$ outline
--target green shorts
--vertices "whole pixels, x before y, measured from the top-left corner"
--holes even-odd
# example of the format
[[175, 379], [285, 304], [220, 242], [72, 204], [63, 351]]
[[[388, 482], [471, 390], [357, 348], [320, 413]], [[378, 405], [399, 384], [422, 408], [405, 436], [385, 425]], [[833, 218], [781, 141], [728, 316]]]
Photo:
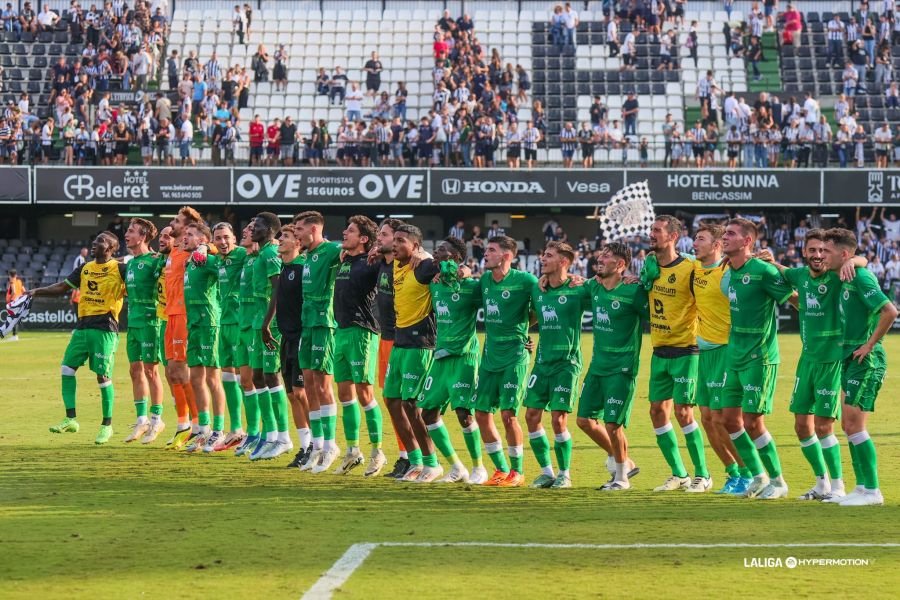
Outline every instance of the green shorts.
[[480, 369], [476, 387], [476, 394], [474, 400], [475, 410], [487, 413], [494, 413], [498, 408], [502, 411], [512, 411], [517, 414], [524, 394], [528, 365], [527, 354], [526, 359], [512, 364], [499, 371], [490, 371]]
[[62, 365], [75, 369], [79, 368], [87, 361], [91, 371], [100, 376], [110, 378], [113, 372], [115, 355], [118, 345], [118, 333], [96, 329], [77, 329], [73, 331], [62, 360]]
[[187, 367], [202, 366], [216, 368], [220, 368], [220, 363], [218, 349], [218, 327], [202, 326], [188, 326]]
[[383, 392], [383, 397], [387, 399], [399, 399], [407, 401], [416, 401], [420, 396], [424, 383], [425, 378], [431, 366], [433, 357], [433, 350], [420, 348], [399, 348], [395, 346], [391, 352], [388, 364]]
[[238, 343], [234, 353], [235, 367], [249, 367], [251, 363], [251, 358], [253, 351], [255, 337], [255, 333], [253, 329], [240, 329], [239, 334]]
[[721, 401], [721, 408], [741, 408], [744, 413], [767, 415], [771, 413], [773, 408], [773, 400], [778, 368], [777, 364], [768, 365], [756, 364], [739, 370], [730, 367], [726, 369], [725, 378]]
[[580, 396], [577, 414], [578, 418], [600, 419], [607, 423], [615, 423], [627, 427], [629, 423], [636, 383], [636, 373], [617, 373], [608, 375], [593, 375], [589, 374], [585, 377]]
[[369, 330], [356, 326], [351, 326], [346, 328], [337, 328], [334, 333], [334, 379], [338, 382], [350, 381], [354, 383], [374, 384], [376, 379], [378, 352], [378, 336]]
[[573, 409], [576, 388], [581, 371], [581, 365], [575, 365], [568, 363], [552, 365], [536, 365], [527, 381], [527, 387], [526, 396], [523, 404], [527, 408], [571, 413]]
[[281, 334], [274, 321], [270, 324], [270, 331], [275, 341], [273, 347], [269, 348], [263, 341], [262, 336], [262, 330], [256, 329], [252, 330], [253, 334], [252, 350], [250, 357], [250, 368], [257, 370], [262, 370], [264, 374], [280, 373], [281, 369], [280, 356]]
[[128, 359], [130, 363], [139, 362], [154, 364], [158, 362], [159, 358], [161, 345], [158, 325], [149, 325], [142, 327], [129, 327], [127, 332], [126, 345]]
[[320, 371], [329, 374], [334, 374], [335, 330], [329, 327], [303, 327], [301, 335], [301, 341], [298, 356], [300, 369]]
[[423, 390], [417, 402], [418, 407], [424, 410], [431, 410], [438, 409], [442, 414], [449, 404], [453, 410], [463, 409], [471, 412], [474, 408], [474, 393], [477, 380], [478, 362], [478, 354], [468, 356], [449, 356], [433, 361], [423, 384]]
[[673, 399], [675, 404], [693, 405], [695, 401], [695, 396], [697, 384], [699, 356], [694, 354], [670, 358], [660, 357], [654, 354], [651, 359], [651, 364], [649, 386], [649, 401], [656, 402]]
[[241, 332], [239, 324], [224, 324], [219, 327], [219, 349], [218, 347], [220, 362], [222, 367], [235, 367], [242, 366], [238, 363], [238, 359], [241, 343]]
[[801, 354], [797, 367], [795, 382], [790, 401], [789, 409], [793, 414], [813, 415], [817, 417], [836, 419], [840, 417], [841, 407], [840, 395], [841, 381], [841, 362], [817, 363], [806, 361]]
[[[167, 366], [168, 362], [165, 356], [165, 343], [161, 343], [158, 346], [158, 359], [156, 362], [160, 363], [164, 366]], [[165, 335], [167, 324], [167, 320], [159, 319], [159, 329], [158, 338], [161, 342], [165, 339]]]
[[724, 378], [726, 366], [726, 356], [727, 346], [723, 345], [717, 348], [700, 351], [698, 362], [698, 382], [695, 397], [696, 405], [703, 407], [708, 407], [714, 410], [721, 410], [721, 395], [724, 384]]
[[845, 394], [844, 403], [857, 408], [864, 412], [874, 412], [875, 402], [884, 380], [886, 371], [886, 356], [883, 348], [879, 343], [861, 364], [851, 357], [845, 358], [842, 364], [841, 384]]

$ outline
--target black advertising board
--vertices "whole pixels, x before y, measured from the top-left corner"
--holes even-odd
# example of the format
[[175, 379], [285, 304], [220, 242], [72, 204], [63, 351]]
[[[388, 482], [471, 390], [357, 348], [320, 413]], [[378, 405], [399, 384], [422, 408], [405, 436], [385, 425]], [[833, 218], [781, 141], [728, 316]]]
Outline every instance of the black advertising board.
[[220, 205], [228, 203], [231, 197], [229, 170], [210, 168], [146, 168], [84, 167], [71, 168], [51, 167], [35, 167], [35, 204], [112, 204], [125, 206], [187, 203], [201, 205]]
[[864, 170], [842, 169], [823, 171], [824, 204], [829, 206], [888, 205], [900, 205], [900, 170]]
[[29, 204], [31, 200], [29, 181], [29, 167], [7, 166], [3, 166], [0, 170], [0, 204]]
[[324, 169], [306, 168], [284, 169], [245, 169], [235, 168], [233, 172], [233, 202], [240, 204], [306, 204], [314, 206], [329, 205], [423, 205], [427, 203], [428, 187], [428, 171], [423, 169]]
[[433, 169], [431, 173], [430, 190], [430, 200], [431, 204], [468, 205], [489, 207], [538, 205], [559, 206], [595, 205], [606, 203], [614, 193], [624, 186], [624, 170], [565, 170], [551, 169], [529, 170], [489, 169]]
[[627, 171], [627, 183], [633, 183], [647, 179], [654, 205], [667, 206], [693, 206], [701, 205], [717, 206], [764, 206], [773, 205], [784, 206], [819, 205], [822, 197], [821, 174], [818, 170], [682, 170], [636, 169]]

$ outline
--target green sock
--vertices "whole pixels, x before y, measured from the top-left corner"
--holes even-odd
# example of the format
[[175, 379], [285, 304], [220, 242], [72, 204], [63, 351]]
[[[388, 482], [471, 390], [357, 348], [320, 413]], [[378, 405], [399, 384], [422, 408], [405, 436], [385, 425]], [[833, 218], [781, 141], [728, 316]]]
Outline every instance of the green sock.
[[564, 471], [569, 471], [571, 464], [571, 459], [573, 443], [570, 433], [568, 431], [564, 431], [563, 433], [556, 436], [554, 450], [558, 465], [559, 470]]
[[258, 436], [260, 432], [260, 416], [258, 402], [258, 392], [254, 389], [249, 391], [245, 391], [243, 397], [246, 412], [247, 432], [248, 436]]
[[259, 410], [262, 422], [262, 433], [267, 434], [271, 432], [277, 431], [275, 419], [270, 392], [268, 388], [257, 389], [257, 401], [259, 406]]
[[740, 469], [737, 463], [733, 462], [726, 466], [725, 470], [728, 477], [732, 478], [736, 478], [741, 477]]
[[223, 385], [226, 399], [227, 408], [229, 417], [230, 431], [236, 431], [243, 428], [242, 420], [241, 407], [243, 396], [239, 381], [223, 381]]
[[811, 466], [816, 477], [824, 477], [826, 466], [823, 455], [823, 451], [819, 439], [814, 435], [800, 441], [801, 449], [804, 456]]
[[767, 432], [760, 437], [765, 437], [767, 441], [764, 446], [758, 448], [760, 459], [764, 466], [770, 478], [774, 479], [780, 476], [782, 472], [781, 465], [774, 440]]
[[502, 445], [499, 441], [494, 443], [485, 445], [489, 457], [497, 470], [507, 473], [511, 470], [510, 469], [502, 449]]
[[329, 405], [322, 405], [320, 412], [320, 417], [322, 428], [322, 435], [326, 441], [333, 440], [335, 439], [336, 431], [336, 422], [337, 418], [336, 414], [337, 408], [335, 404], [331, 404]]
[[134, 403], [137, 417], [146, 417], [147, 415], [148, 397], [143, 397], [139, 399], [136, 399]]
[[111, 419], [113, 414], [114, 401], [115, 395], [112, 380], [100, 385], [102, 415], [103, 419]]
[[359, 436], [361, 416], [358, 402], [355, 398], [346, 402], [342, 402], [342, 407], [341, 411], [345, 437], [348, 446], [359, 446]]
[[694, 421], [683, 430], [688, 451], [695, 470], [694, 477], [709, 477], [705, 454], [702, 431], [698, 423]]
[[321, 411], [319, 410], [317, 411], [310, 411], [310, 426], [311, 434], [314, 439], [323, 437], [322, 423], [321, 416]]
[[677, 445], [677, 439], [671, 424], [668, 424], [661, 428], [655, 429], [657, 445], [660, 449], [674, 476], [682, 478], [687, 477], [687, 472], [683, 464]]
[[61, 379], [62, 399], [63, 397], [64, 407], [68, 410], [74, 410], [76, 406], [76, 401], [77, 381], [75, 376], [63, 375]]
[[529, 432], [529, 442], [535, 458], [539, 466], [543, 469], [551, 466], [550, 445], [547, 437], [543, 428], [536, 432]]
[[746, 478], [752, 478], [763, 474], [763, 469], [759, 454], [753, 442], [745, 430], [741, 430], [741, 434], [736, 438], [732, 435], [732, 440], [744, 464], [742, 475], [746, 474]]
[[520, 474], [524, 474], [522, 446], [516, 447], [508, 447], [509, 452], [510, 468]]
[[424, 466], [431, 467], [435, 467], [439, 466], [437, 458], [436, 453], [432, 453], [428, 455], [423, 455], [423, 462]]
[[382, 443], [383, 417], [379, 404], [373, 399], [371, 403], [364, 408], [364, 413], [369, 439], [373, 446], [377, 448], [381, 447]]
[[442, 420], [438, 420], [435, 424], [427, 426], [428, 432], [438, 451], [452, 463], [458, 462], [457, 455], [450, 439], [449, 433]]
[[482, 463], [482, 456], [480, 432], [479, 428], [473, 424], [474, 429], [469, 430], [463, 429], [463, 435], [467, 449], [475, 465], [479, 467]]
[[199, 410], [198, 415], [198, 425], [202, 426], [206, 426], [210, 425], [210, 414], [208, 410]]
[[213, 414], [212, 421], [212, 431], [224, 431], [225, 414]]
[[421, 450], [417, 448], [414, 450], [407, 450], [408, 459], [411, 465], [419, 466], [423, 466], [423, 456]]
[[277, 432], [288, 432], [288, 414], [289, 410], [287, 396], [286, 392], [283, 386], [278, 386], [270, 391], [270, 395], [275, 421]]
[[151, 415], [160, 416], [162, 416], [163, 412], [163, 404], [158, 404], [154, 405], [151, 405], [149, 410]]
[[865, 478], [865, 488], [869, 490], [874, 490], [879, 488], [879, 480], [877, 470], [877, 456], [874, 444], [866, 432], [866, 436], [863, 442], [857, 444], [857, 450], [861, 468]]
[[851, 442], [848, 445], [851, 457], [851, 460], [857, 486], [861, 486], [865, 487], [865, 477], [859, 457], [859, 452], [857, 446]]
[[820, 440], [824, 461], [831, 479], [843, 479], [842, 469], [841, 452], [838, 439], [832, 434]]

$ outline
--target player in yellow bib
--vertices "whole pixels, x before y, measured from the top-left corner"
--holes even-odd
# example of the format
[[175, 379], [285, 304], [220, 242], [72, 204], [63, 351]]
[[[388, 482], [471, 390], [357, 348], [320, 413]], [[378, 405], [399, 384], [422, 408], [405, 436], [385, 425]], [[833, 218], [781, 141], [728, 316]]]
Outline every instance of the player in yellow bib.
[[726, 483], [718, 493], [743, 495], [751, 480], [750, 473], [743, 464], [723, 424], [721, 398], [724, 386], [726, 365], [725, 359], [731, 322], [728, 298], [721, 292], [721, 281], [728, 268], [722, 262], [722, 238], [725, 227], [715, 224], [703, 224], [698, 229], [694, 239], [695, 263], [693, 286], [698, 315], [698, 328], [697, 341], [699, 349], [698, 384], [695, 398], [701, 414], [701, 421], [710, 445], [725, 467], [727, 476]]
[[86, 362], [95, 374], [100, 388], [102, 409], [102, 423], [95, 441], [97, 445], [107, 443], [113, 434], [111, 423], [114, 401], [114, 391], [112, 379], [115, 355], [118, 344], [118, 317], [123, 305], [125, 290], [125, 265], [116, 261], [113, 257], [118, 251], [119, 245], [118, 238], [104, 231], [96, 237], [92, 244], [93, 260], [77, 268], [61, 282], [25, 292], [32, 297], [63, 295], [73, 289], [78, 289], [82, 295], [78, 307], [78, 320], [63, 357], [61, 371], [62, 379], [61, 384], [66, 416], [62, 422], [49, 428], [52, 433], [75, 433], [80, 429], [76, 417], [76, 370]]
[[[680, 236], [682, 225], [678, 219], [669, 215], [659, 215], [652, 226], [650, 236], [651, 249], [655, 254], [648, 257], [642, 277], [645, 286], [649, 286], [649, 303], [651, 338], [653, 349], [649, 387], [650, 415], [658, 445], [671, 469], [671, 476], [654, 491], [688, 490], [694, 492], [706, 492], [713, 485], [706, 466], [702, 434], [693, 414], [697, 381], [699, 350], [697, 344], [697, 307], [693, 289], [694, 263], [676, 253], [675, 244]], [[687, 447], [695, 469], [695, 477], [691, 480], [681, 458], [676, 437], [670, 419], [674, 404], [676, 418], [684, 433]]]

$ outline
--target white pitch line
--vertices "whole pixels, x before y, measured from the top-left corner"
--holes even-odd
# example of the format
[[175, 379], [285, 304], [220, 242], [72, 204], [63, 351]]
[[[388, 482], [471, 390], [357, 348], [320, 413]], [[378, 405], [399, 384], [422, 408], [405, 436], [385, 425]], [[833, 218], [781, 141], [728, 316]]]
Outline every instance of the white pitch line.
[[346, 582], [356, 569], [360, 567], [373, 550], [379, 545], [375, 543], [362, 543], [351, 545], [326, 573], [322, 575], [310, 589], [303, 595], [302, 600], [329, 600], [336, 589]]
[[893, 542], [879, 543], [830, 542], [820, 543], [671, 543], [594, 544], [588, 543], [513, 543], [491, 542], [380, 542], [353, 544], [315, 584], [303, 595], [302, 600], [330, 600], [335, 590], [346, 582], [376, 548], [381, 547], [459, 547], [573, 549], [611, 550], [634, 549], [755, 549], [778, 548], [900, 548], [900, 543]]

